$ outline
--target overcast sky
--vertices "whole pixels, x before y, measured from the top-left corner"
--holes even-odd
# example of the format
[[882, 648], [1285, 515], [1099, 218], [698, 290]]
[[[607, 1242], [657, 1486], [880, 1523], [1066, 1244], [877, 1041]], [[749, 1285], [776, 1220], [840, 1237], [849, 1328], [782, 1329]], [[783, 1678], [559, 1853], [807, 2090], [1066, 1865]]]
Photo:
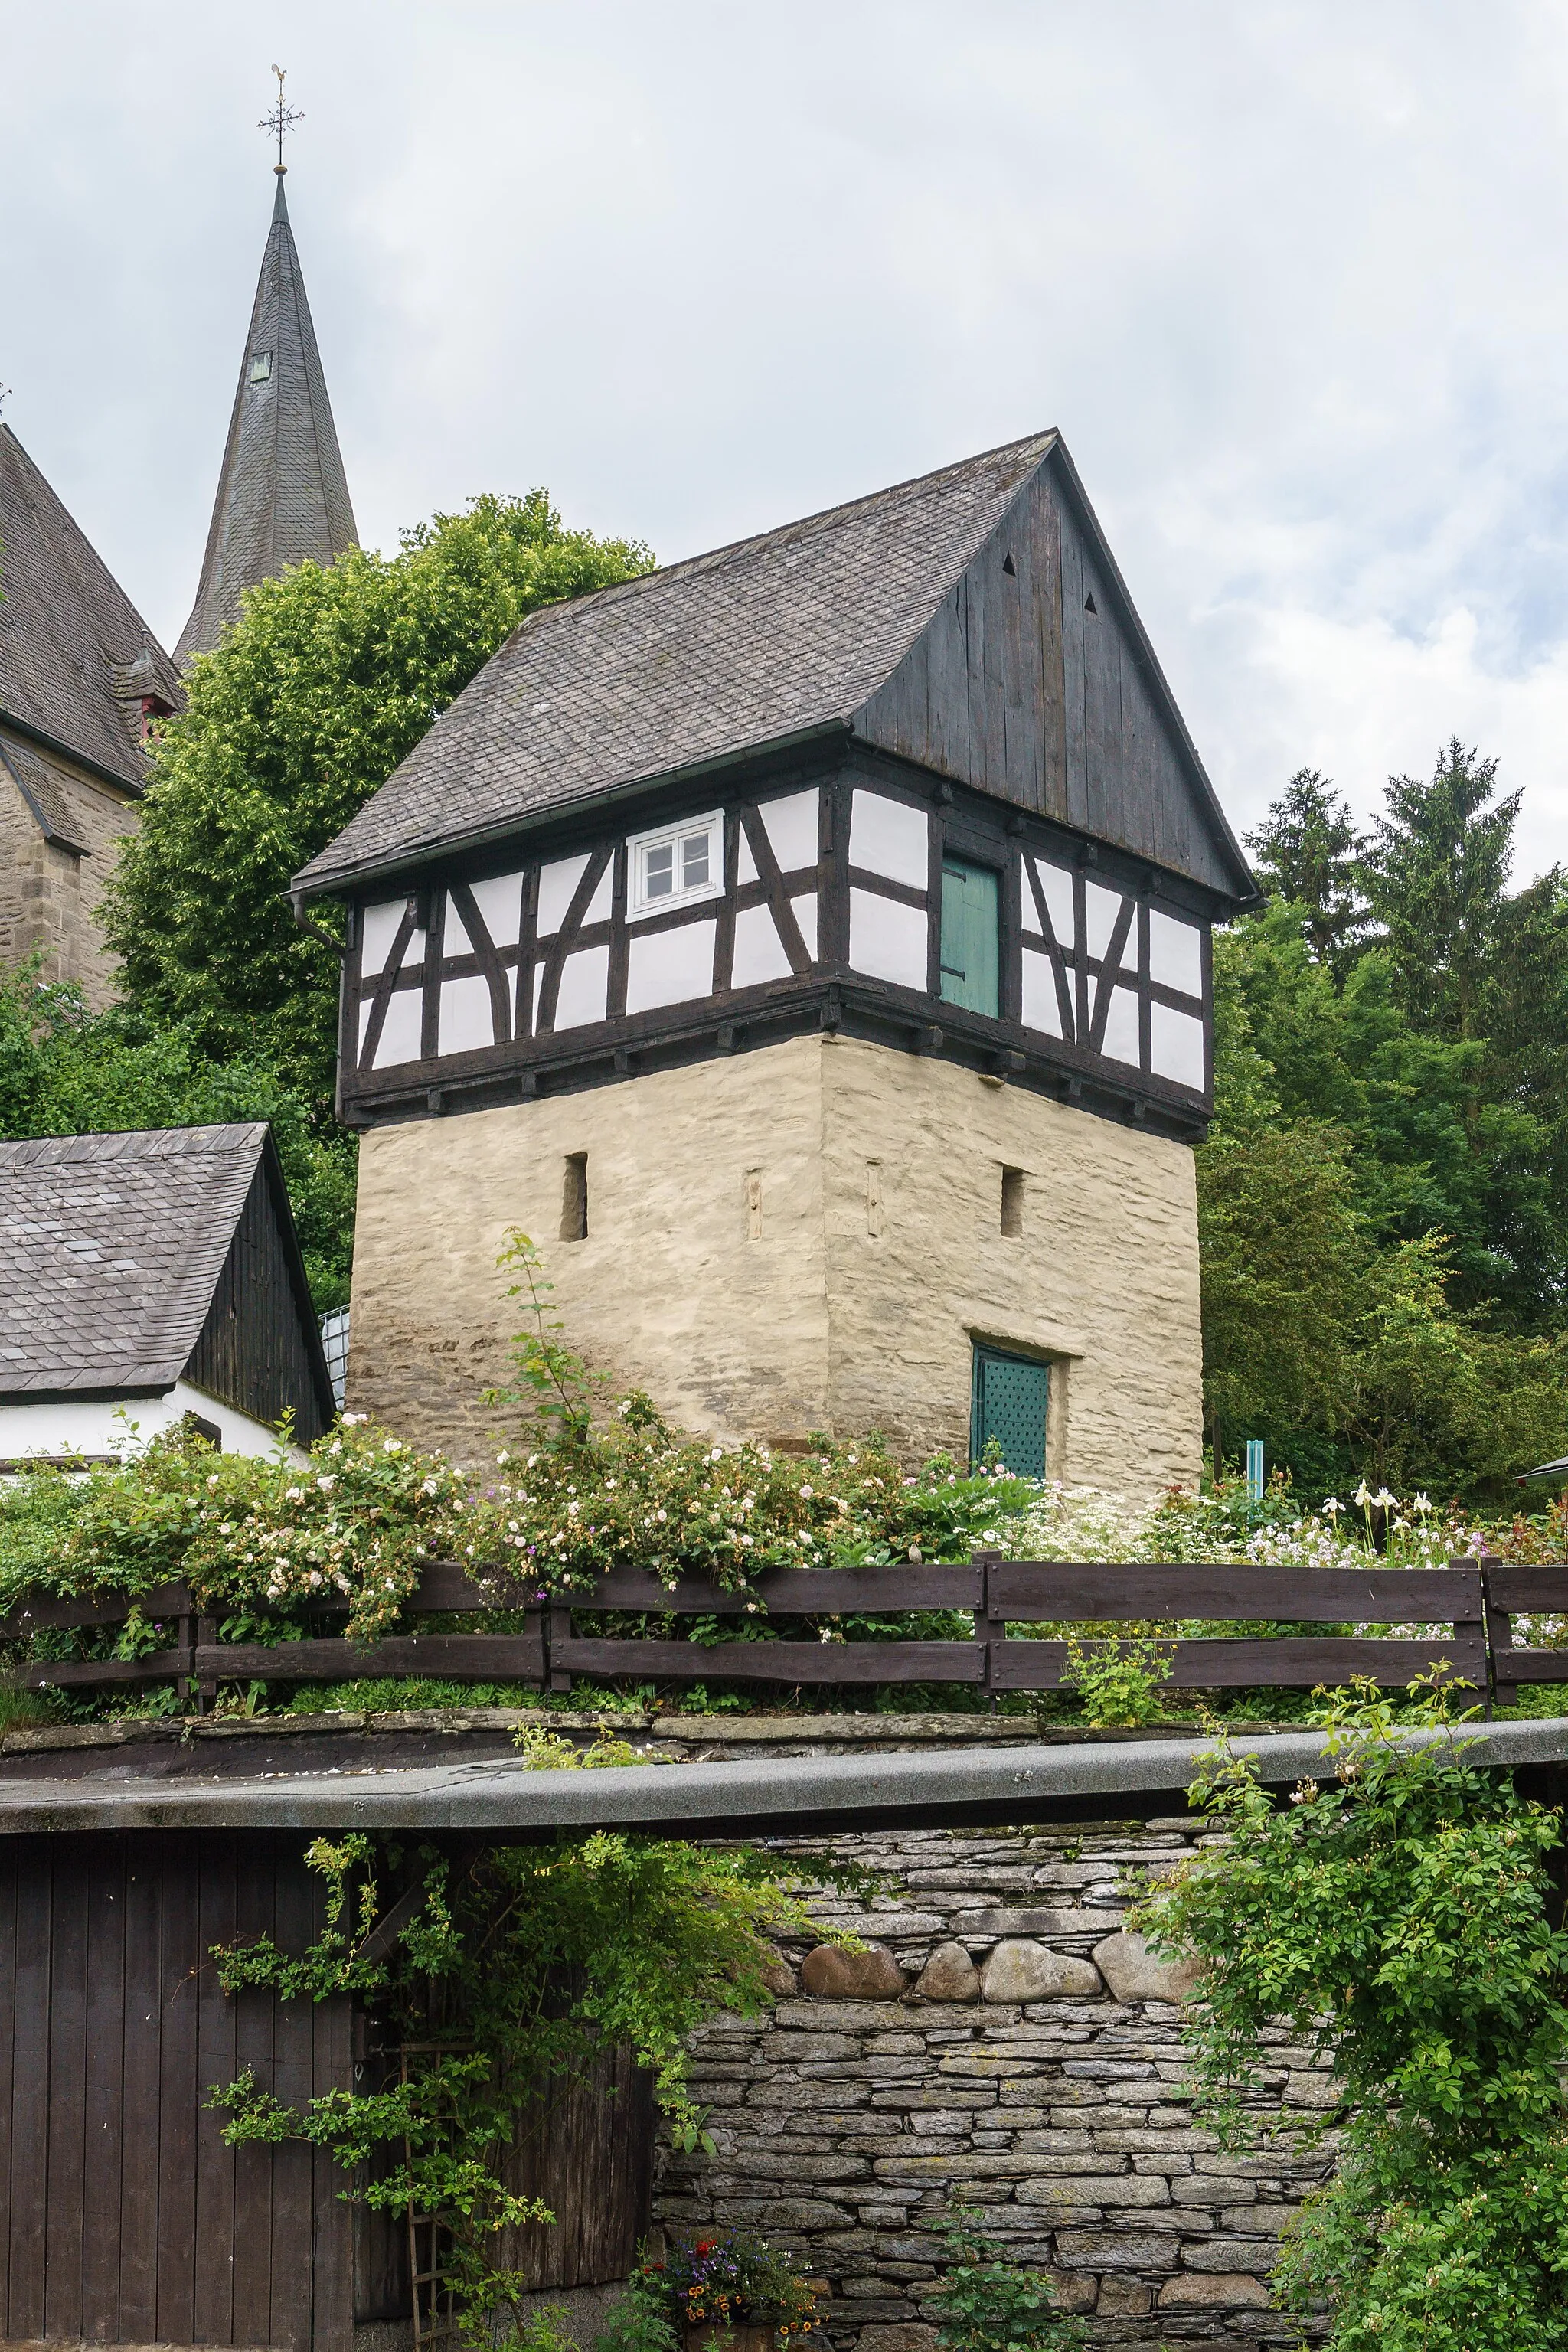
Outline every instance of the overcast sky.
[[1321, 767], [1368, 813], [1389, 770], [1426, 771], [1450, 732], [1500, 756], [1504, 782], [1526, 787], [1520, 879], [1568, 850], [1568, 1], [971, 0], [328, 0], [216, 7], [211, 0], [0, 0], [7, 128], [0, 150], [0, 374], [6, 417], [167, 645], [190, 605], [274, 188], [262, 131], [276, 58], [304, 116], [289, 149], [289, 198], [363, 541], [390, 548], [400, 528], [479, 491], [548, 487], [569, 519], [680, 557], [1054, 424], [1063, 431], [1194, 734], [1237, 827], [1250, 826], [1296, 766]]

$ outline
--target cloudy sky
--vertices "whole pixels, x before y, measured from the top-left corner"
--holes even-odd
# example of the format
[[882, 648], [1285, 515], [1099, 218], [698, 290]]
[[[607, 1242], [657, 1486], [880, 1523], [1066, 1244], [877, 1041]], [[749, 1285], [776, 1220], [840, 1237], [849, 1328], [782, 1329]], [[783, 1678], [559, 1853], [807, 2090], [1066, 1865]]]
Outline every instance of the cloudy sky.
[[1200, 748], [1238, 826], [1252, 824], [1294, 767], [1320, 766], [1370, 812], [1388, 770], [1426, 771], [1448, 733], [1479, 744], [1526, 793], [1521, 877], [1568, 853], [1568, 0], [795, 0], [764, 7], [739, 0], [275, 0], [275, 5], [0, 0], [8, 120], [0, 162], [0, 372], [5, 415], [166, 643], [190, 605], [273, 190], [260, 117], [277, 58], [305, 116], [290, 146], [289, 201], [363, 541], [390, 547], [400, 527], [480, 491], [547, 484], [569, 519], [682, 556], [1052, 424], [1062, 427]]

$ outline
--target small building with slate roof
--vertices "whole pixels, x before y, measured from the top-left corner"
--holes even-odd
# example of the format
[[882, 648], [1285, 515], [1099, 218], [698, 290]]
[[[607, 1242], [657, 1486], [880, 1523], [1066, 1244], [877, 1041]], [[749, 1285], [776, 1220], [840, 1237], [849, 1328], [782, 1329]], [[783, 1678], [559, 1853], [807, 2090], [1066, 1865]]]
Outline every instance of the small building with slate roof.
[[191, 1414], [205, 1436], [230, 1451], [270, 1452], [286, 1412], [298, 1443], [311, 1443], [333, 1420], [333, 1396], [276, 1150], [265, 1123], [251, 1123], [0, 1142], [0, 1467], [36, 1458], [104, 1457], [125, 1442], [129, 1420], [145, 1438]]
[[0, 963], [14, 962], [42, 950], [44, 977], [79, 982], [91, 1006], [101, 1007], [113, 997], [112, 964], [104, 948], [96, 910], [123, 835], [133, 828], [149, 772], [145, 737], [150, 722], [177, 708], [182, 698], [176, 671], [155, 637], [9, 427], [0, 424]]
[[299, 903], [331, 893], [353, 909], [340, 1041], [341, 1108], [363, 1133], [348, 1399], [421, 1438], [476, 1455], [488, 1441], [477, 1391], [503, 1372], [510, 1328], [494, 1258], [511, 1227], [543, 1244], [569, 1340], [689, 1426], [800, 1444], [810, 1432], [881, 1429], [910, 1452], [1001, 1449], [1014, 1466], [1137, 1493], [1196, 1475], [1201, 1441], [1197, 1246], [1192, 1151], [1211, 1111], [1210, 926], [1256, 899], [1255, 886], [1059, 435], [1049, 431], [784, 528], [530, 616], [378, 793], [295, 881]]

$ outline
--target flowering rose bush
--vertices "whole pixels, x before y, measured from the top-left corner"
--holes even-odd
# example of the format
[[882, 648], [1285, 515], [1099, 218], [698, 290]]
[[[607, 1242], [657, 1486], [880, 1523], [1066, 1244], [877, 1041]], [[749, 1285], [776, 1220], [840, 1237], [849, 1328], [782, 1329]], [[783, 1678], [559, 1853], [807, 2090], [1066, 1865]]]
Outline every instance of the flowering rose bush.
[[450, 1465], [351, 1415], [314, 1446], [303, 1465], [284, 1453], [262, 1458], [218, 1453], [178, 1432], [161, 1436], [111, 1469], [96, 1471], [81, 1481], [77, 1507], [47, 1582], [68, 1594], [105, 1587], [139, 1594], [174, 1579], [186, 1580], [204, 1608], [270, 1612], [331, 1598], [348, 1603], [350, 1634], [372, 1639], [395, 1625], [428, 1559], [449, 1555], [468, 1506], [467, 1483]]

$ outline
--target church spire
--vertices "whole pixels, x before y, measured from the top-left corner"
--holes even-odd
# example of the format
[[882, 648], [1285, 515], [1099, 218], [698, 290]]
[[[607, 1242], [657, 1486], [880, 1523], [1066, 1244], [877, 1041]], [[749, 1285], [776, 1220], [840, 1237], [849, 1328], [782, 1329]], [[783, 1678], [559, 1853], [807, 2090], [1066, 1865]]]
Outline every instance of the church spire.
[[279, 133], [277, 190], [195, 601], [174, 653], [179, 663], [213, 647], [237, 617], [242, 591], [302, 560], [328, 563], [356, 542], [355, 524], [285, 197], [281, 137], [296, 114], [283, 107], [280, 74], [278, 111], [264, 126]]

